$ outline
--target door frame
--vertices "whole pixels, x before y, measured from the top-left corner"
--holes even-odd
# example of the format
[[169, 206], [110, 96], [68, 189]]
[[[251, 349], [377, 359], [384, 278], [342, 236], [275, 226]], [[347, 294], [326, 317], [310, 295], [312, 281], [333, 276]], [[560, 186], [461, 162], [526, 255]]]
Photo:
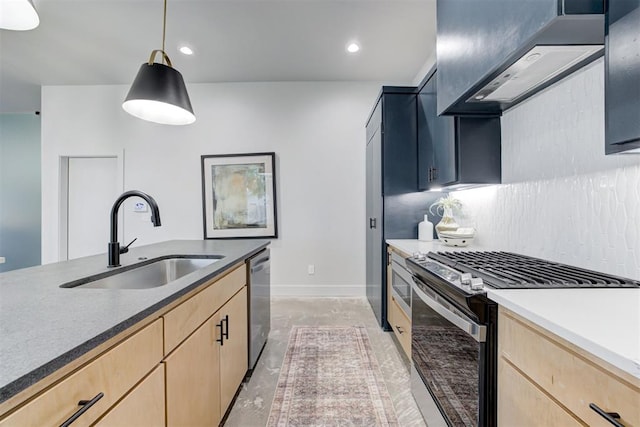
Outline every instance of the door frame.
[[[59, 196], [58, 205], [59, 217], [58, 240], [58, 261], [64, 261], [68, 260], [68, 217], [69, 189], [69, 159], [104, 159], [115, 158], [117, 165], [117, 187], [121, 193], [124, 191], [124, 149], [121, 152], [113, 154], [97, 155], [63, 155], [59, 156]], [[121, 225], [119, 228], [121, 236], [124, 234], [123, 212], [119, 212], [119, 220]], [[105, 241], [105, 247], [108, 242]]]

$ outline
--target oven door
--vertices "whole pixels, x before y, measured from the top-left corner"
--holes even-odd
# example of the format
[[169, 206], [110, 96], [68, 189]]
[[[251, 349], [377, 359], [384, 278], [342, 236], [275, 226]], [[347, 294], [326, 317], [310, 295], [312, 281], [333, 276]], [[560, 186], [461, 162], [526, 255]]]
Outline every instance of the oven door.
[[486, 326], [478, 324], [455, 307], [416, 276], [413, 276], [412, 294], [412, 363], [422, 383], [433, 399], [446, 423], [451, 426], [485, 426], [484, 393], [480, 393], [486, 374], [484, 366], [485, 356]]

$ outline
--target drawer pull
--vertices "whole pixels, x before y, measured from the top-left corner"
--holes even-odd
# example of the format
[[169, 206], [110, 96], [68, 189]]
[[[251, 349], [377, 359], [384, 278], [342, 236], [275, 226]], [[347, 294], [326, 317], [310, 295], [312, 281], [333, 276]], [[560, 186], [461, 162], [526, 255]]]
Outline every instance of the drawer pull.
[[104, 393], [100, 392], [95, 397], [90, 400], [82, 400], [77, 403], [82, 407], [76, 411], [73, 415], [60, 425], [60, 427], [67, 427], [77, 419], [83, 414], [99, 400], [104, 396]]
[[221, 324], [223, 321], [226, 325], [225, 330], [223, 333], [224, 338], [228, 340], [229, 338], [229, 315], [225, 315], [225, 317], [226, 318], [222, 319]]
[[398, 334], [403, 334], [405, 332], [403, 328], [397, 325], [395, 326], [397, 330], [400, 333]]
[[217, 337], [216, 342], [218, 342], [222, 345], [220, 346], [224, 345], [224, 332], [223, 334], [224, 328], [224, 319], [220, 321], [219, 324], [216, 324], [216, 328], [220, 328], [220, 338], [218, 338]]
[[623, 427], [625, 426], [616, 420], [622, 418], [618, 413], [614, 412], [607, 412], [602, 409], [595, 404], [590, 402], [589, 407], [600, 415], [613, 425], [617, 427]]

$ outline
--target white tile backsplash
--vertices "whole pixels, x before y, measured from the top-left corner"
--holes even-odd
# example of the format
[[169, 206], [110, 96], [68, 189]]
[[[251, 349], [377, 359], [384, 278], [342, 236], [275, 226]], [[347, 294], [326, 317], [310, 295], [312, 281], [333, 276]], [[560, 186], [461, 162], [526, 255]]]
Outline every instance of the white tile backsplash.
[[604, 61], [600, 60], [505, 113], [502, 118], [502, 155], [503, 185], [461, 191], [454, 194], [463, 201], [477, 230], [477, 240], [480, 244], [640, 280], [640, 155], [604, 156]]

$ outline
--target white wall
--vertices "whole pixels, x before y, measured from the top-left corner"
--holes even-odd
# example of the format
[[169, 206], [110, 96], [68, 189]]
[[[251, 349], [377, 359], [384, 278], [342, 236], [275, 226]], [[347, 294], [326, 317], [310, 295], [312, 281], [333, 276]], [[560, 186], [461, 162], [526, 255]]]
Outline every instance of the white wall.
[[567, 263], [640, 280], [640, 155], [604, 155], [604, 60], [600, 60], [505, 113], [502, 118], [502, 163], [503, 185], [454, 193], [467, 205], [468, 210], [475, 218], [479, 243], [498, 248]]
[[[195, 84], [188, 87], [197, 118], [196, 124], [185, 127], [162, 126], [138, 120], [124, 113], [120, 107], [128, 86], [45, 86], [42, 93], [42, 119], [43, 263], [58, 261], [58, 212], [59, 156], [124, 155], [124, 190], [137, 189], [147, 192], [155, 198], [161, 209], [162, 227], [156, 228], [129, 207], [125, 216], [125, 243], [137, 236], [139, 245], [171, 239], [202, 239], [202, 219], [200, 155], [207, 154], [261, 152], [276, 151], [276, 167], [279, 238], [272, 241], [272, 278], [274, 294], [315, 295], [364, 295], [365, 269], [365, 241], [363, 219], [365, 215], [365, 123], [380, 87], [373, 83], [239, 83], [235, 84]], [[307, 264], [315, 264], [315, 276], [307, 275]], [[104, 236], [105, 251], [109, 236]], [[105, 212], [104, 221], [110, 216]]]

